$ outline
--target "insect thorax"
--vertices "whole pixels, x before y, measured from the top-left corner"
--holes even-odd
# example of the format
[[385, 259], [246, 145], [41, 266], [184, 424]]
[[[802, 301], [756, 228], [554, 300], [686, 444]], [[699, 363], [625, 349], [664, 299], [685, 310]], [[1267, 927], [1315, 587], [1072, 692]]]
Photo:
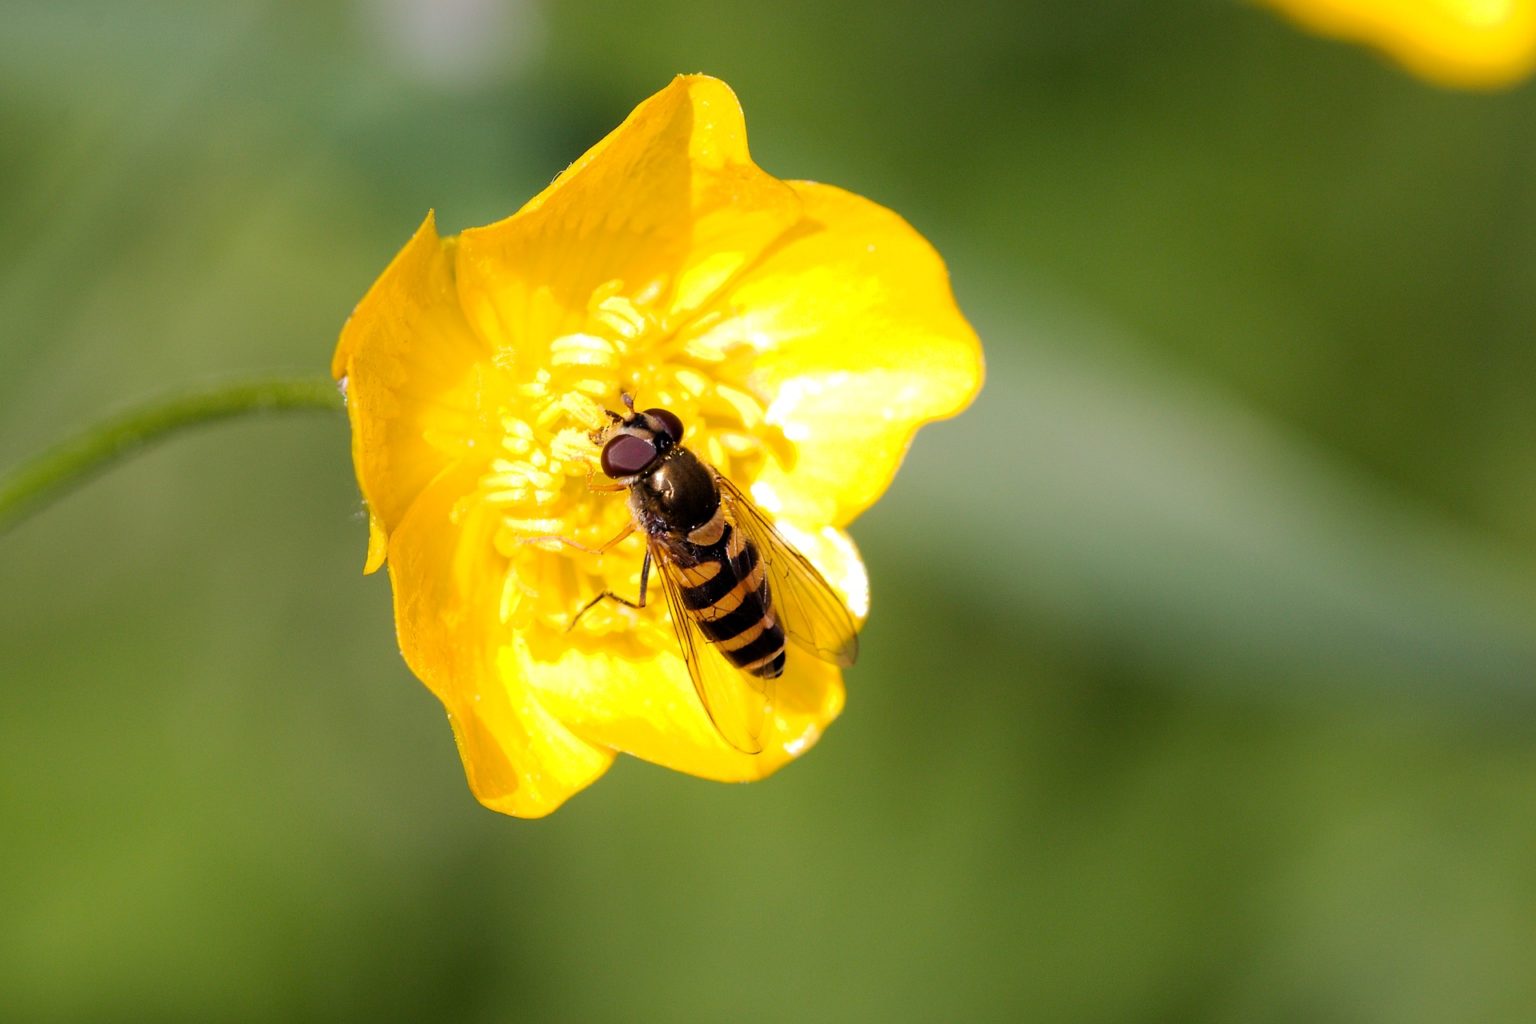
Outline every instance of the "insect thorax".
[[720, 505], [720, 496], [713, 472], [687, 449], [678, 446], [667, 452], [660, 465], [633, 485], [632, 500], [641, 527], [651, 534], [683, 534], [709, 521]]

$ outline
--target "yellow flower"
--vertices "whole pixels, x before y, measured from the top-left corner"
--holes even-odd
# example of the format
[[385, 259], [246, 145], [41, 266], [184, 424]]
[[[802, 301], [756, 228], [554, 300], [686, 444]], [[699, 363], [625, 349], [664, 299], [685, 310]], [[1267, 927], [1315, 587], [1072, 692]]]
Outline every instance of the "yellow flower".
[[1425, 79], [1444, 85], [1468, 88], [1496, 88], [1511, 85], [1527, 77], [1536, 67], [1536, 0], [1266, 0], [1299, 23], [1320, 34], [1376, 46]]
[[752, 756], [723, 741], [695, 694], [661, 601], [638, 611], [603, 601], [568, 631], [577, 610], [600, 591], [636, 594], [645, 543], [638, 533], [601, 556], [535, 537], [561, 536], [594, 547], [618, 534], [630, 517], [625, 497], [589, 487], [598, 452], [589, 436], [626, 392], [676, 413], [686, 426], [685, 444], [753, 496], [863, 619], [868, 606], [864, 568], [843, 527], [884, 492], [918, 426], [963, 410], [981, 385], [981, 347], [954, 305], [941, 259], [893, 212], [829, 185], [773, 179], [750, 162], [740, 104], [726, 85], [706, 76], [683, 76], [649, 99], [515, 215], [451, 239], [438, 236], [431, 214], [362, 300], [342, 331], [332, 369], [347, 391], [356, 473], [371, 516], [367, 572], [389, 563], [399, 644], [407, 664], [445, 705], [473, 793], [492, 809], [525, 817], [544, 816], [603, 773], [619, 751], [708, 779], [760, 779], [809, 747], [843, 706], [839, 669], [793, 653], [779, 685], [770, 741]]

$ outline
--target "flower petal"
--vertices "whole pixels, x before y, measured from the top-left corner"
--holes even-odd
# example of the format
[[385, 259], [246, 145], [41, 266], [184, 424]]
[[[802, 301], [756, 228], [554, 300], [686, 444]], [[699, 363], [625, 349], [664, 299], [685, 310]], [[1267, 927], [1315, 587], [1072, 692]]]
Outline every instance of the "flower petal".
[[544, 816], [601, 775], [612, 762], [613, 753], [582, 739], [548, 711], [520, 673], [505, 671], [505, 650], [511, 631], [499, 622], [495, 592], [505, 572], [487, 538], [494, 527], [493, 514], [481, 504], [465, 500], [477, 481], [473, 470], [461, 468], [441, 475], [422, 492], [390, 539], [388, 555], [399, 645], [408, 666], [445, 705], [472, 792], [489, 808], [522, 817]]
[[513, 647], [513, 666], [541, 696], [542, 704], [572, 731], [591, 742], [673, 769], [716, 781], [748, 781], [766, 777], [809, 748], [842, 709], [845, 694], [839, 669], [792, 649], [784, 675], [777, 680], [774, 725], [763, 738], [764, 750], [747, 755], [729, 746], [709, 719], [691, 683], [681, 656], [672, 650], [640, 657], [597, 648], [581, 649], [568, 644], [548, 659], [532, 656], [525, 643]]
[[[451, 243], [438, 238], [431, 213], [362, 300], [344, 327], [332, 362], [333, 376], [345, 379], [355, 468], [376, 535], [396, 529], [414, 499], [434, 477], [471, 452], [486, 432], [479, 409], [484, 352], [471, 333], [459, 307], [452, 274]], [[377, 568], [378, 543], [371, 543], [370, 566]]]
[[1449, 86], [1468, 88], [1501, 88], [1519, 82], [1536, 70], [1536, 0], [1265, 0], [1303, 26], [1322, 35], [1374, 45], [1423, 78]]
[[793, 459], [769, 462], [752, 491], [768, 513], [806, 523], [846, 524], [885, 491], [919, 425], [957, 414], [969, 404], [981, 386], [983, 372], [980, 342], [955, 305], [943, 263], [926, 241], [896, 213], [855, 195], [823, 184], [795, 182], [806, 218], [761, 261], [735, 280], [721, 310], [725, 315], [700, 340], [723, 347], [746, 341], [759, 349], [749, 383], [754, 391], [773, 397], [767, 424], [780, 430]]
[[796, 191], [758, 169], [748, 155], [743, 115], [737, 99], [726, 84], [705, 76], [681, 76], [635, 109], [628, 118], [511, 218], [462, 233], [458, 255], [458, 275], [463, 306], [474, 326], [494, 345], [522, 350], [536, 360], [551, 339], [576, 330], [586, 322], [590, 304], [606, 285], [668, 314], [685, 314], [704, 303], [800, 216]]
[[[659, 603], [636, 614], [626, 636], [573, 634], [555, 639], [520, 638], [513, 648], [514, 664], [510, 667], [543, 695], [541, 703], [574, 731], [593, 742], [681, 771], [718, 781], [746, 781], [765, 777], [812, 746], [844, 706], [844, 689], [840, 670], [790, 645], [785, 674], [777, 680], [774, 725], [763, 737], [764, 750], [749, 756], [731, 747], [711, 722], [693, 686]], [[851, 539], [840, 530], [800, 531], [782, 523], [790, 540], [822, 570], [862, 622], [868, 607], [868, 586], [864, 568]], [[636, 632], [648, 629], [661, 638], [660, 645], [642, 646]]]

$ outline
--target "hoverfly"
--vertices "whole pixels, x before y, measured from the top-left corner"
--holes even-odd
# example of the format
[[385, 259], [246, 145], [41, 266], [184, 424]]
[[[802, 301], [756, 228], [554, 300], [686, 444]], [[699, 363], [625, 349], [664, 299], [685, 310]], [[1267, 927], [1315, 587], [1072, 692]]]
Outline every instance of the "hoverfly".
[[639, 528], [648, 542], [636, 601], [606, 590], [583, 607], [571, 624], [602, 600], [611, 599], [633, 608], [644, 608], [650, 567], [657, 566], [681, 652], [702, 705], [722, 737], [741, 752], [758, 753], [772, 713], [775, 681], [784, 673], [789, 640], [815, 657], [845, 667], [857, 656], [857, 624], [842, 600], [816, 568], [781, 535], [740, 489], [681, 444], [685, 428], [675, 413], [657, 407], [636, 413], [632, 396], [623, 394], [627, 416], [608, 411], [611, 423], [591, 436], [601, 447], [600, 469], [614, 484], [593, 484], [596, 490], [627, 491], [632, 521], [618, 536], [593, 551], [605, 551]]

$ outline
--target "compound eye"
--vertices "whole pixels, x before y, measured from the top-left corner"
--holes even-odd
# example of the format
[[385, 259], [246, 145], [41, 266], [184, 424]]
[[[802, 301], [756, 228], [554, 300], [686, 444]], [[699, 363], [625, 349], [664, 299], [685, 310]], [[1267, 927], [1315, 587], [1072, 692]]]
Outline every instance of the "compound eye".
[[654, 421], [673, 444], [680, 444], [683, 434], [683, 426], [678, 416], [666, 409], [652, 408], [644, 411], [643, 415], [649, 420]]
[[657, 457], [658, 452], [650, 442], [630, 434], [622, 434], [615, 437], [604, 446], [600, 457], [602, 471], [611, 478], [632, 476], [641, 472]]

